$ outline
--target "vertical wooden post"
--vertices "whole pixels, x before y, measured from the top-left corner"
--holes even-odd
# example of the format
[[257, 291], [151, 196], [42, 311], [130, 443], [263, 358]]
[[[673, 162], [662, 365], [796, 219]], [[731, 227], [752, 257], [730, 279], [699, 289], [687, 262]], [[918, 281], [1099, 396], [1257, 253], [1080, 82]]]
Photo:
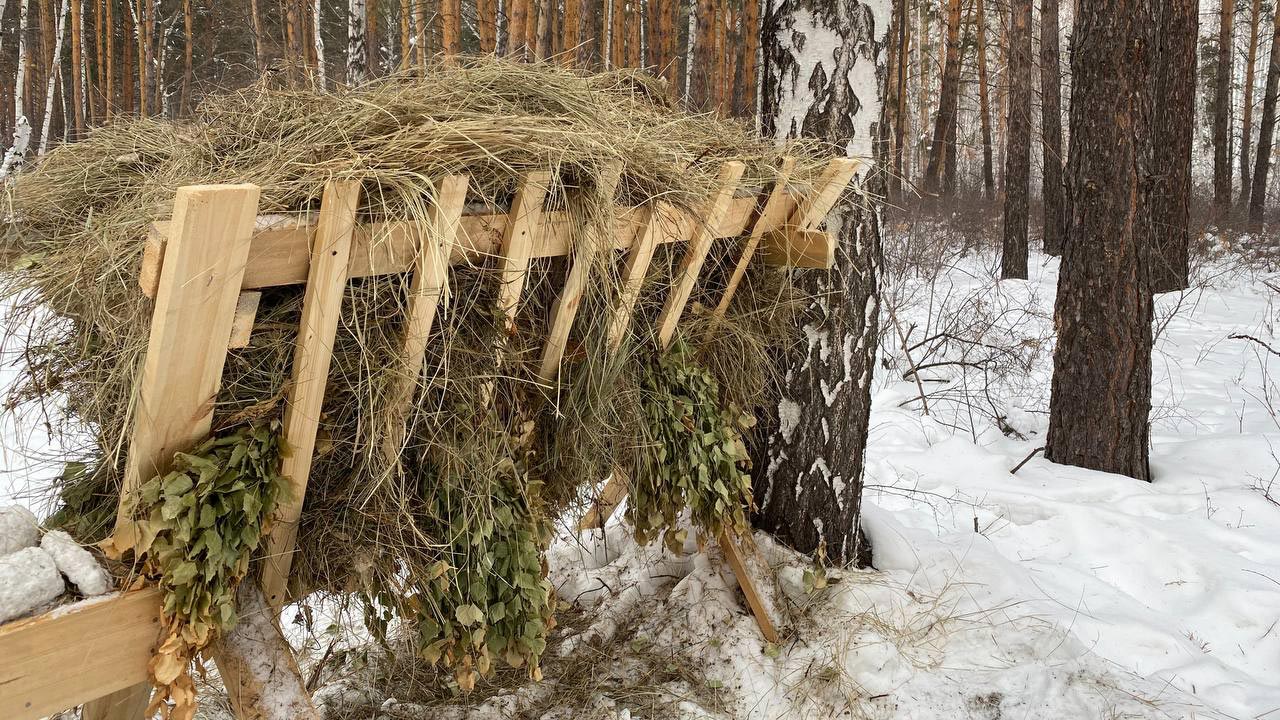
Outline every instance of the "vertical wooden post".
[[304, 501], [343, 296], [348, 278], [348, 264], [360, 193], [359, 181], [331, 181], [325, 187], [311, 259], [284, 420], [284, 440], [289, 451], [282, 461], [281, 473], [290, 483], [289, 497], [278, 507], [267, 543], [267, 556], [262, 577], [262, 587], [269, 605], [277, 609], [283, 605], [294, 553], [299, 520]]
[[657, 239], [658, 210], [651, 206], [645, 209], [647, 216], [643, 229], [639, 232], [629, 251], [622, 275], [620, 295], [612, 312], [607, 338], [609, 350], [616, 352], [619, 348], [630, 324], [638, 296], [652, 259]]
[[775, 224], [774, 216], [779, 214], [785, 206], [787, 184], [796, 166], [796, 158], [788, 156], [782, 159], [778, 177], [768, 198], [759, 213], [750, 235], [744, 244], [741, 256], [726, 286], [721, 298], [713, 312], [716, 317], [723, 317], [745, 273], [763, 234], [764, 226]]
[[[215, 397], [218, 392], [257, 209], [259, 187], [252, 185], [180, 187], [175, 198], [172, 228], [157, 291], [146, 358], [144, 362], [114, 536], [105, 545], [110, 553], [117, 556], [133, 547], [136, 541], [135, 514], [138, 488], [149, 479], [168, 470], [175, 452], [188, 450], [210, 432]], [[142, 683], [85, 705], [83, 720], [139, 720], [151, 694], [151, 683]]]

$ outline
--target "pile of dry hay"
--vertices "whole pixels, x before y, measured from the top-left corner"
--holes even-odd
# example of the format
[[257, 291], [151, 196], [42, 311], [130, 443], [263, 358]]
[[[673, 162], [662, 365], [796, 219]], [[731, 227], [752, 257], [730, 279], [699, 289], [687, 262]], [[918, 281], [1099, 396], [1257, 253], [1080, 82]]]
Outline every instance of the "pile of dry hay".
[[[541, 560], [551, 521], [581, 494], [583, 482], [602, 480], [615, 464], [644, 476], [652, 487], [630, 511], [652, 538], [671, 526], [679, 506], [695, 505], [700, 524], [739, 523], [750, 492], [733, 442], [745, 426], [739, 412], [771, 401], [772, 354], [793, 340], [794, 312], [801, 305], [782, 272], [753, 268], [724, 320], [711, 321], [696, 305], [713, 306], [739, 248], [736, 242], [718, 242], [682, 326], [675, 358], [657, 363], [651, 329], [683, 247], [660, 247], [621, 354], [604, 352], [604, 313], [617, 290], [616, 256], [603, 252], [574, 330], [573, 346], [555, 388], [534, 381], [546, 325], [566, 272], [567, 259], [535, 260], [519, 312], [519, 330], [498, 358], [492, 349], [504, 330], [494, 308], [496, 277], [481, 264], [453, 267], [450, 307], [436, 325], [402, 450], [389, 457], [383, 441], [393, 424], [386, 397], [400, 342], [407, 278], [390, 276], [352, 280], [347, 290], [299, 540], [295, 578], [303, 588], [359, 591], [375, 629], [397, 616], [415, 619], [424, 657], [452, 662], [464, 687], [491, 667], [491, 656], [535, 668], [552, 615]], [[313, 213], [328, 179], [358, 178], [364, 187], [365, 219], [426, 220], [433, 178], [464, 173], [471, 177], [470, 203], [505, 209], [523, 172], [551, 168], [555, 177], [547, 206], [571, 212], [579, 239], [599, 233], [609, 198], [596, 190], [606, 164], [623, 162], [618, 202], [637, 206], [659, 198], [695, 212], [710, 194], [725, 159], [745, 161], [744, 189], [767, 189], [784, 152], [800, 159], [792, 187], [801, 192], [815, 179], [830, 149], [814, 145], [775, 146], [734, 122], [684, 114], [666, 105], [666, 89], [637, 73], [583, 75], [551, 66], [476, 59], [417, 78], [399, 77], [335, 93], [255, 88], [206, 100], [193, 122], [130, 121], [96, 131], [87, 140], [54, 150], [8, 188], [6, 214], [15, 219], [4, 239], [14, 261], [0, 288], [12, 338], [20, 328], [26, 375], [6, 400], [10, 406], [66, 404], [59, 431], [92, 438], [54, 488], [63, 507], [56, 520], [87, 542], [108, 534], [118, 496], [140, 358], [145, 351], [151, 303], [138, 291], [137, 274], [148, 225], [168, 214], [176, 187], [194, 183], [251, 182], [262, 186], [260, 213]], [[295, 286], [265, 290], [251, 347], [230, 352], [216, 412], [215, 435], [280, 416], [303, 293]], [[486, 406], [482, 394], [496, 380], [496, 393]], [[652, 477], [674, 466], [681, 477]]]

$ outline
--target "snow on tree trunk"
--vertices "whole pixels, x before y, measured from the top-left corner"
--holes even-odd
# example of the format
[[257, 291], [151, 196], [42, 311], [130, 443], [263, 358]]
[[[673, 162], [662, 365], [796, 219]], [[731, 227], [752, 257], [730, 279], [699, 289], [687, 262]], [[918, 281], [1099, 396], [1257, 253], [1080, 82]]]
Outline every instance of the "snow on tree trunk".
[[313, 705], [291, 648], [276, 623], [276, 613], [267, 603], [256, 583], [246, 579], [237, 590], [237, 609], [240, 620], [211, 649], [237, 717], [249, 720], [319, 720], [319, 715]]
[[365, 0], [349, 0], [348, 17], [348, 46], [346, 71], [348, 84], [356, 85], [365, 81], [367, 72], [366, 61], [366, 34], [367, 12]]
[[0, 164], [0, 181], [21, 167], [30, 143], [31, 126], [25, 114], [24, 78], [29, 60], [26, 36], [29, 0], [21, 0], [19, 7], [19, 14], [17, 60], [13, 98], [14, 102], [14, 127], [13, 144], [6, 152]]
[[66, 20], [70, 4], [69, 0], [63, 0], [57, 23], [56, 36], [51, 63], [52, 71], [49, 75], [45, 97], [46, 101], [43, 121], [38, 150], [38, 155], [42, 155], [46, 152], [52, 123], [52, 114], [55, 96], [54, 90], [58, 86], [61, 68], [61, 54], [63, 43]]
[[[755, 492], [758, 505], [757, 525], [803, 553], [823, 552], [830, 562], [868, 564], [871, 556], [860, 529], [860, 498], [870, 407], [870, 386], [877, 346], [879, 301], [878, 274], [881, 261], [879, 206], [870, 197], [844, 198], [826, 223], [838, 241], [836, 267], [830, 271], [798, 271], [795, 283], [812, 297], [802, 328], [808, 343], [790, 357], [777, 414], [755, 459]], [[891, 0], [782, 0], [768, 8], [762, 38], [766, 74], [762, 82], [765, 130], [779, 139], [802, 136], [835, 142], [850, 156], [869, 157], [882, 132], [880, 125]], [[883, 172], [873, 175], [883, 185]]]

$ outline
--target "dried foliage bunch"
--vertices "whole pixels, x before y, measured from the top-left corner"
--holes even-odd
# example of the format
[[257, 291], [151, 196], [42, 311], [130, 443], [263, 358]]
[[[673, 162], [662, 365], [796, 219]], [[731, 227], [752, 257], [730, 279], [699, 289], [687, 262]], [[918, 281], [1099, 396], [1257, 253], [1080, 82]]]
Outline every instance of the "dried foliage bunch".
[[[781, 272], [753, 266], [723, 318], [698, 309], [714, 306], [740, 250], [732, 241], [715, 243], [681, 327], [680, 359], [654, 366], [652, 329], [684, 247], [674, 243], [658, 248], [628, 334], [617, 352], [606, 341], [609, 312], [619, 287], [618, 256], [599, 253], [557, 384], [536, 382], [540, 353], [567, 270], [566, 258], [534, 260], [521, 301], [516, 332], [508, 332], [494, 304], [498, 279], [483, 259], [450, 270], [450, 301], [436, 324], [409, 413], [394, 402], [409, 280], [403, 274], [353, 279], [347, 286], [300, 532], [293, 579], [305, 588], [351, 592], [381, 601], [368, 613], [376, 625], [393, 616], [417, 620], [424, 656], [448, 663], [464, 688], [500, 658], [536, 670], [553, 604], [540, 567], [550, 522], [616, 465], [638, 477], [666, 466], [661, 452], [703, 453], [686, 461], [698, 488], [649, 486], [658, 523], [646, 521], [644, 533], [670, 526], [677, 505], [696, 502], [695, 518], [708, 525], [741, 523], [743, 491], [734, 426], [725, 409], [771, 403], [773, 351], [794, 341], [794, 311], [804, 303]], [[25, 358], [26, 375], [7, 398], [8, 407], [43, 404], [60, 432], [90, 442], [65, 459], [83, 464], [47, 489], [65, 504], [59, 518], [84, 541], [105, 536], [118, 498], [140, 359], [145, 351], [152, 303], [137, 290], [140, 259], [150, 224], [168, 215], [176, 187], [195, 183], [252, 182], [262, 187], [259, 213], [311, 217], [330, 179], [360, 179], [363, 190], [362, 220], [429, 221], [434, 179], [455, 173], [470, 176], [468, 212], [505, 211], [524, 172], [552, 170], [548, 209], [568, 212], [574, 243], [611, 241], [609, 206], [667, 202], [696, 213], [714, 189], [724, 160], [745, 162], [744, 192], [769, 188], [783, 153], [798, 158], [791, 188], [802, 193], [816, 180], [831, 149], [804, 143], [781, 148], [731, 121], [685, 114], [667, 106], [653, 79], [634, 73], [588, 75], [549, 65], [476, 60], [334, 93], [258, 87], [208, 99], [192, 123], [130, 120], [53, 151], [6, 190], [6, 249], [15, 261], [0, 280], [10, 336]], [[272, 421], [281, 414], [303, 299], [300, 286], [265, 289], [250, 347], [230, 351], [215, 412], [215, 437]], [[657, 426], [648, 405], [657, 386], [665, 387], [664, 418], [691, 422], [701, 436]], [[700, 475], [703, 466], [723, 470], [724, 492]], [[601, 178], [619, 162], [623, 172], [615, 194]]]

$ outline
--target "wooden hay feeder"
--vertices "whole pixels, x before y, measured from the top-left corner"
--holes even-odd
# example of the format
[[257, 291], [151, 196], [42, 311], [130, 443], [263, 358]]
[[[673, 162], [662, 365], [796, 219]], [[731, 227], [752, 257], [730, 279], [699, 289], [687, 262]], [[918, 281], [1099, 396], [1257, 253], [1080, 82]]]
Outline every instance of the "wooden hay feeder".
[[[154, 224], [139, 279], [142, 292], [154, 300], [154, 311], [114, 541], [122, 550], [133, 546], [130, 494], [149, 478], [166, 472], [175, 452], [191, 449], [208, 435], [228, 348], [243, 347], [251, 336], [260, 288], [306, 283], [304, 302], [284, 420], [284, 437], [290, 449], [281, 472], [293, 484], [293, 502], [278, 509], [259, 584], [276, 609], [290, 599], [285, 596], [345, 284], [351, 278], [407, 272], [413, 275], [403, 356], [421, 371], [431, 327], [445, 295], [450, 264], [489, 261], [499, 277], [499, 304], [513, 324], [532, 258], [572, 256], [567, 280], [554, 309], [541, 359], [541, 380], [554, 383], [596, 250], [571, 248], [570, 218], [564, 213], [543, 211], [551, 174], [542, 170], [525, 175], [507, 214], [464, 214], [469, 178], [457, 175], [438, 180], [432, 226], [442, 229], [431, 238], [409, 223], [359, 224], [356, 216], [362, 192], [357, 181], [332, 181], [326, 186], [317, 220], [311, 225], [272, 226], [257, 217], [259, 187], [251, 185], [188, 186], [177, 190], [171, 222]], [[832, 160], [811, 192], [799, 197], [786, 188], [793, 161], [785, 159], [777, 186], [762, 196], [736, 196], [743, 164], [725, 162], [718, 187], [698, 218], [661, 202], [642, 207], [614, 207], [612, 251], [623, 257], [622, 287], [613, 307], [609, 338], [616, 348], [626, 331], [655, 247], [663, 242], [687, 244], [674, 284], [668, 290], [655, 334], [662, 349], [669, 345], [714, 240], [744, 237], [740, 259], [715, 312], [722, 314], [754, 254], [773, 265], [831, 268], [836, 244], [829, 233], [817, 230], [861, 164], [844, 158]], [[85, 703], [84, 720], [140, 719], [150, 694], [148, 667], [160, 633], [161, 592], [145, 586], [0, 627], [0, 716], [9, 720], [35, 719]], [[723, 533], [719, 540], [767, 640], [778, 640], [734, 537]], [[616, 471], [580, 527], [601, 527], [626, 495], [626, 480]], [[248, 679], [230, 677], [225, 666], [223, 674], [241, 718], [266, 717]], [[403, 402], [412, 402], [413, 385], [405, 385]]]

